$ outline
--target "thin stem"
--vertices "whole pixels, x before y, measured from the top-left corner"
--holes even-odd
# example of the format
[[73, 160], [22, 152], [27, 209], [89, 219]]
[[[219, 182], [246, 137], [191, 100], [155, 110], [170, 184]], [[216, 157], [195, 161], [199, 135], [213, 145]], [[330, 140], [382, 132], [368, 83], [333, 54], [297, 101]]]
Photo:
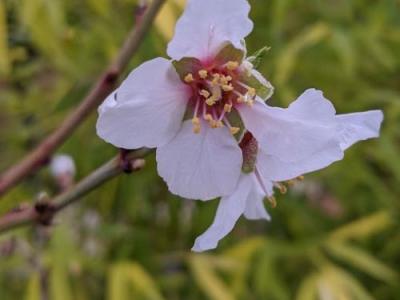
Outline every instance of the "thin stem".
[[107, 95], [111, 93], [123, 69], [127, 66], [130, 59], [137, 51], [140, 45], [151, 25], [154, 19], [165, 0], [154, 0], [147, 10], [140, 22], [128, 35], [116, 59], [106, 70], [93, 86], [79, 106], [67, 116], [61, 125], [20, 161], [0, 175], [0, 196], [3, 195], [10, 189], [24, 178], [38, 169], [46, 163], [54, 152], [75, 130], [100, 103], [104, 100]]
[[[114, 158], [100, 167], [77, 184], [63, 193], [49, 201], [39, 203], [32, 207], [14, 211], [7, 214], [0, 218], [0, 233], [3, 233], [13, 229], [19, 227], [33, 223], [38, 223], [46, 225], [51, 223], [53, 216], [70, 205], [80, 200], [83, 196], [104, 183], [124, 172], [133, 172], [141, 170], [144, 166], [144, 157], [152, 151], [148, 149], [143, 149], [127, 154], [124, 158], [124, 162], [122, 167], [120, 155]], [[128, 164], [130, 166], [130, 170], [125, 169]]]

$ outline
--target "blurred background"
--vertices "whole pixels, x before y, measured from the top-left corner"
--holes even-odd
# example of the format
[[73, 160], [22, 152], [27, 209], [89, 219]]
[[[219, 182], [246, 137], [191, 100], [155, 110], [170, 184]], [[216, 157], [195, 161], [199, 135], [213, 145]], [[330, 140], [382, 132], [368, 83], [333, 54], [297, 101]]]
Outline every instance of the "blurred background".
[[[154, 157], [150, 156], [143, 171], [115, 179], [88, 195], [78, 204], [63, 211], [51, 228], [24, 228], [0, 236], [0, 299], [53, 299], [57, 300], [86, 299], [126, 300], [199, 299], [223, 300], [244, 299], [299, 300], [400, 299], [400, 233], [399, 229], [400, 157], [400, 0], [250, 0], [255, 29], [247, 41], [250, 54], [264, 46], [271, 47], [260, 69], [277, 89], [270, 105], [286, 106], [308, 87], [321, 88], [341, 113], [378, 109], [384, 109], [385, 119], [380, 139], [358, 143], [347, 151], [345, 159], [320, 172], [308, 175], [285, 195], [277, 195], [279, 205], [274, 209], [267, 207], [272, 217], [270, 223], [240, 220], [232, 233], [221, 242], [218, 250], [198, 255], [189, 251], [196, 237], [212, 223], [218, 201], [203, 203], [181, 199], [170, 194], [162, 180], [157, 175]], [[17, 161], [53, 129], [76, 106], [95, 79], [115, 56], [125, 36], [135, 23], [136, 0], [0, 0], [0, 171]], [[75, 161], [76, 173], [62, 182], [52, 175], [50, 168], [45, 168], [16, 187], [0, 201], [0, 214], [38, 198], [41, 193], [54, 194], [74, 180], [79, 180], [116, 154], [117, 150], [100, 140], [95, 133], [96, 114], [94, 113], [61, 148], [60, 153], [68, 154]], [[130, 70], [145, 60], [166, 55], [165, 50], [185, 1], [168, 0], [150, 33], [129, 65]]]

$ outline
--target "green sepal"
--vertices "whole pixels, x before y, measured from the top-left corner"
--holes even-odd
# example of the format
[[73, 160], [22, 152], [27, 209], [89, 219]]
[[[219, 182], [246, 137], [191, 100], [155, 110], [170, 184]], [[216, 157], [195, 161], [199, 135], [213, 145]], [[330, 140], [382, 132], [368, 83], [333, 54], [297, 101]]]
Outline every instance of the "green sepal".
[[268, 81], [263, 82], [260, 80], [253, 74], [247, 75], [249, 74], [243, 74], [240, 79], [242, 82], [249, 86], [254, 88], [256, 91], [257, 95], [265, 101], [265, 100], [269, 99], [272, 95], [273, 94], [274, 88]]
[[183, 82], [184, 80], [186, 75], [190, 73], [194, 75], [197, 74], [198, 71], [202, 69], [202, 63], [196, 58], [188, 57], [184, 57], [178, 61], [174, 60], [172, 63], [175, 68], [176, 71], [180, 77]]
[[271, 48], [267, 46], [265, 46], [257, 51], [247, 59], [250, 63], [252, 63], [255, 69], [258, 69], [260, 66], [262, 62], [262, 61], [266, 54]]
[[242, 50], [236, 48], [231, 44], [229, 43], [220, 50], [215, 59], [219, 64], [224, 64], [230, 61], [238, 62], [240, 65], [245, 57], [245, 52]]

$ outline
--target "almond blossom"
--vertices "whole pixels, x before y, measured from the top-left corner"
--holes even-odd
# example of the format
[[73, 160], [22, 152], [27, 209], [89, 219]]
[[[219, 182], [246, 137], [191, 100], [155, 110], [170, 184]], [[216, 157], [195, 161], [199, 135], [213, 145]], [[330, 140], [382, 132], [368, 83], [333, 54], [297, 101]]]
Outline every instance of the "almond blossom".
[[242, 214], [248, 219], [270, 219], [262, 202], [266, 198], [274, 205], [273, 189], [278, 188], [282, 193], [286, 193], [286, 186], [280, 182], [296, 179], [307, 173], [321, 169], [343, 158], [344, 151], [358, 141], [378, 137], [383, 116], [382, 112], [378, 110], [356, 113], [337, 115], [331, 102], [323, 97], [323, 93], [314, 89], [308, 89], [286, 109], [267, 106], [263, 101], [256, 101], [252, 111], [242, 111], [242, 118], [247, 120], [247, 125], [250, 132], [245, 134], [241, 144], [244, 160], [243, 171], [235, 191], [230, 195], [221, 198], [214, 222], [205, 233], [198, 237], [192, 250], [199, 252], [217, 247], [219, 241], [231, 231]]
[[119, 148], [134, 149], [143, 147], [156, 148], [158, 172], [166, 182], [171, 192], [186, 198], [206, 200], [231, 194], [235, 188], [241, 174], [242, 154], [237, 142], [244, 130], [247, 120], [243, 123], [239, 117], [241, 110], [245, 109], [244, 114], [251, 110], [257, 99], [266, 100], [272, 93], [272, 86], [252, 67], [251, 58], [246, 59], [245, 37], [251, 32], [253, 25], [248, 17], [250, 6], [246, 0], [189, 0], [186, 9], [177, 23], [174, 37], [168, 46], [167, 52], [171, 59], [156, 58], [142, 64], [131, 73], [117, 90], [108, 97], [100, 107], [97, 131], [100, 137]]

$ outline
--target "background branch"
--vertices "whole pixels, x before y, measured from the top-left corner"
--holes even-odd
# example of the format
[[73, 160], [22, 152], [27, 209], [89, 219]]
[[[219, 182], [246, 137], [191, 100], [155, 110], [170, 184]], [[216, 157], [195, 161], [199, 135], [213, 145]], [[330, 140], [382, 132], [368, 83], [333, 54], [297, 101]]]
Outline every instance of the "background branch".
[[0, 233], [8, 231], [12, 229], [33, 223], [38, 223], [44, 225], [49, 225], [56, 214], [71, 204], [81, 199], [85, 195], [99, 186], [124, 172], [130, 173], [140, 170], [144, 167], [144, 157], [152, 151], [148, 149], [142, 149], [127, 154], [122, 157], [118, 156], [108, 162], [96, 170], [70, 189], [49, 201], [42, 201], [37, 203], [32, 207], [19, 209], [9, 213], [0, 218]]
[[86, 118], [104, 99], [113, 89], [121, 73], [128, 63], [133, 54], [137, 51], [148, 30], [165, 0], [154, 0], [144, 14], [139, 23], [129, 34], [116, 59], [106, 70], [103, 74], [97, 81], [79, 106], [75, 110], [71, 112], [59, 127], [44, 140], [32, 151], [28, 155], [15, 165], [6, 170], [0, 177], [0, 196], [6, 193], [12, 187], [22, 180], [23, 178], [32, 173], [46, 163], [52, 154], [74, 131]]

